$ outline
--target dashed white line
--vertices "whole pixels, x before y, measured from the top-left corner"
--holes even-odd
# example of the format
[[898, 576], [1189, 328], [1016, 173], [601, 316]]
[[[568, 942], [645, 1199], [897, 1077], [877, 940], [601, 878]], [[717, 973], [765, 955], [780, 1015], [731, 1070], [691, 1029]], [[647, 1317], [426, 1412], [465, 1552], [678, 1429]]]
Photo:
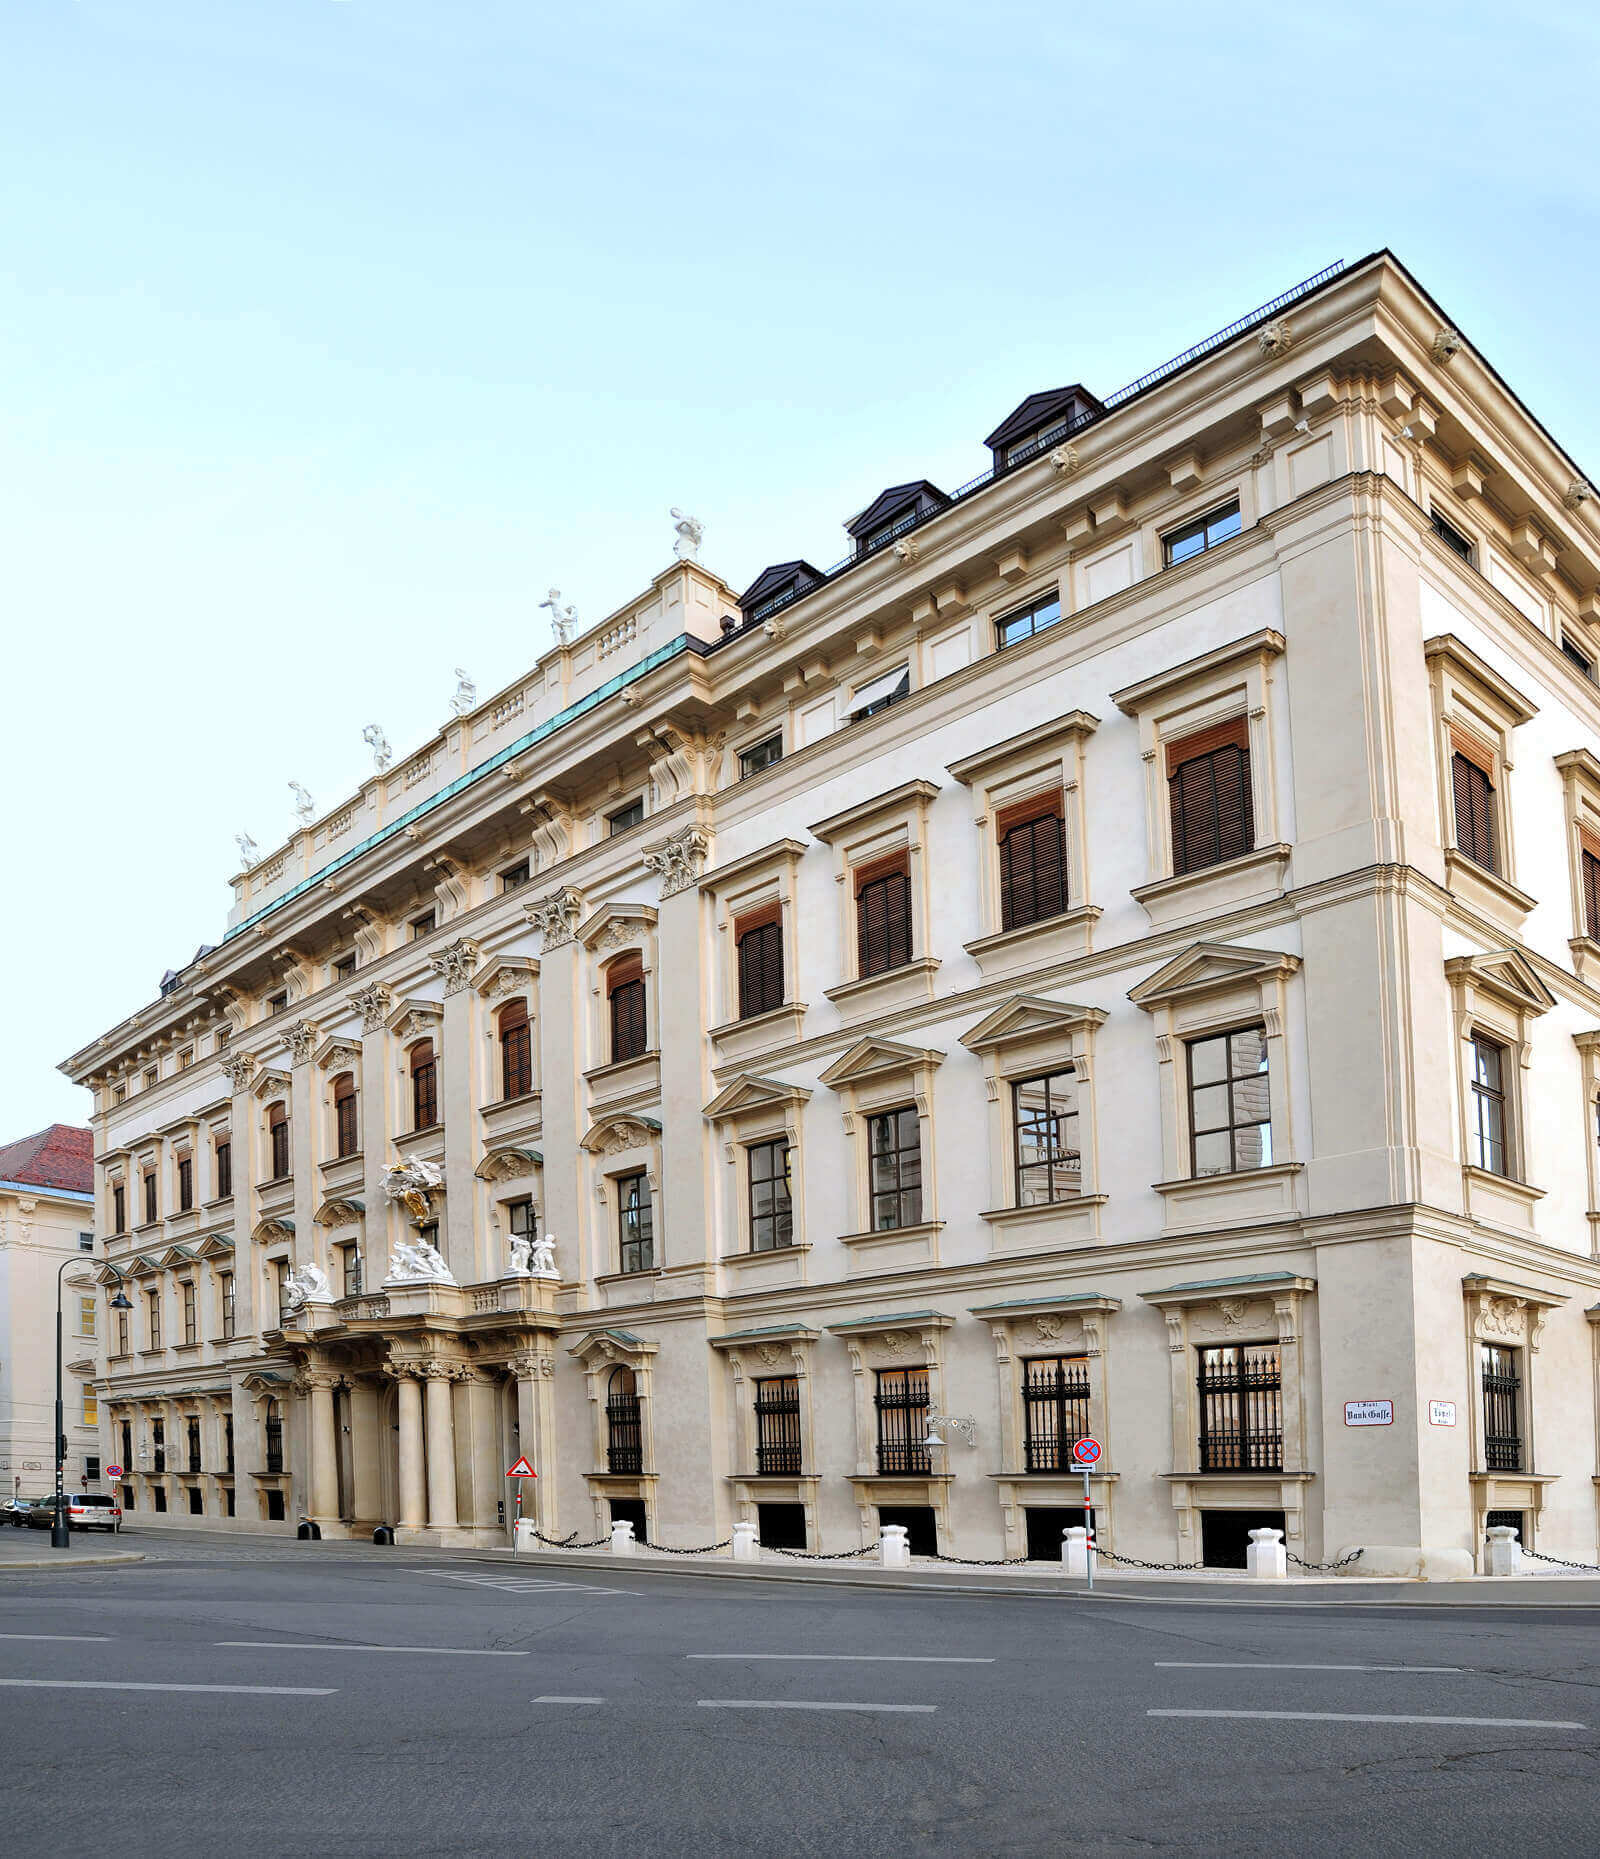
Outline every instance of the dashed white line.
[[271, 1695], [327, 1696], [336, 1694], [338, 1688], [118, 1681], [0, 1678], [0, 1686], [19, 1688], [43, 1688]]
[[725, 1709], [815, 1711], [871, 1713], [932, 1714], [939, 1707], [925, 1704], [779, 1700], [703, 1699], [696, 1702], [699, 1707]]
[[1223, 1662], [1181, 1661], [1154, 1661], [1155, 1666], [1162, 1669], [1296, 1671], [1441, 1674], [1460, 1673], [1470, 1669], [1453, 1666], [1414, 1666], [1355, 1664], [1322, 1664], [1256, 1661]]
[[992, 1665], [997, 1660], [992, 1657], [902, 1655], [858, 1655], [807, 1653], [692, 1653], [683, 1656], [687, 1659], [705, 1661], [753, 1661], [887, 1663]]
[[92, 1643], [110, 1643], [112, 1636], [55, 1634], [0, 1633], [0, 1640], [13, 1641], [38, 1641]]
[[1560, 1720], [1535, 1720], [1466, 1716], [1380, 1714], [1297, 1711], [1202, 1709], [1163, 1709], [1147, 1711], [1146, 1716], [1160, 1718], [1249, 1719], [1377, 1724], [1401, 1724], [1579, 1731], [1589, 1728], [1585, 1723]]
[[534, 1697], [531, 1701], [536, 1704], [567, 1705], [599, 1705], [605, 1702], [604, 1697], [594, 1696], [586, 1696], [542, 1695]]
[[374, 1653], [433, 1654], [459, 1656], [525, 1657], [531, 1656], [527, 1650], [381, 1645], [374, 1644], [317, 1642], [305, 1643], [249, 1641], [213, 1642], [217, 1647], [248, 1649], [322, 1651], [344, 1653]]

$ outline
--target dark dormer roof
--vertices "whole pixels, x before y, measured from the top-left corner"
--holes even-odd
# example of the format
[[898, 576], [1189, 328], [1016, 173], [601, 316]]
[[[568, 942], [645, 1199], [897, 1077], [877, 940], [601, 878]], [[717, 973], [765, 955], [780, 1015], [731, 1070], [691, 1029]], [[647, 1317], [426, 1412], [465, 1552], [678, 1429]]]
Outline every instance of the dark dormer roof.
[[911, 512], [944, 507], [951, 500], [927, 479], [888, 487], [863, 511], [846, 525], [847, 533], [859, 543], [868, 535], [897, 517]]
[[1049, 423], [1063, 412], [1070, 418], [1080, 413], [1091, 412], [1099, 415], [1105, 411], [1102, 403], [1079, 384], [1030, 394], [985, 440], [984, 444], [996, 453]]
[[802, 558], [767, 566], [738, 599], [738, 605], [747, 620], [752, 617], [752, 610], [787, 593], [798, 594], [824, 578], [822, 572]]

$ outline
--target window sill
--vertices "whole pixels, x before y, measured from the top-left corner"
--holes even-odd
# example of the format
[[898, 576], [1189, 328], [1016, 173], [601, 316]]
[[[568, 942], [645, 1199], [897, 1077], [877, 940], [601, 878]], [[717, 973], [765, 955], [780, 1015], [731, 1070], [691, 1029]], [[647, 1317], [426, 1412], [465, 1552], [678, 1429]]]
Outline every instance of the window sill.
[[1081, 905], [1058, 915], [1012, 929], [996, 932], [962, 945], [965, 952], [974, 960], [985, 980], [1021, 970], [1047, 966], [1091, 953], [1093, 927], [1103, 913], [1099, 906]]
[[233, 1204], [234, 1196], [230, 1194], [203, 1203], [204, 1210], [209, 1214], [215, 1211], [224, 1210]]
[[662, 1276], [663, 1267], [652, 1267], [633, 1272], [620, 1272], [597, 1274], [594, 1281], [598, 1287], [624, 1286], [636, 1284], [652, 1284]]
[[1299, 1215], [1297, 1183], [1304, 1171], [1302, 1163], [1278, 1163], [1259, 1169], [1157, 1182], [1151, 1187], [1166, 1202], [1166, 1232], [1200, 1230], [1278, 1219], [1292, 1219]]
[[1103, 1194], [1087, 1194], [1037, 1206], [999, 1208], [983, 1211], [977, 1216], [991, 1228], [991, 1253], [1009, 1255], [1055, 1250], [1065, 1245], [1095, 1243], [1099, 1236], [1099, 1210], [1110, 1197]]
[[757, 1269], [764, 1265], [773, 1265], [792, 1259], [797, 1265], [812, 1248], [809, 1242], [795, 1242], [790, 1244], [760, 1251], [746, 1250], [724, 1255], [718, 1262], [738, 1270]]
[[174, 1344], [171, 1352], [176, 1356], [191, 1356], [199, 1353], [203, 1346], [199, 1341], [190, 1343]]
[[803, 1021], [809, 1005], [804, 1002], [787, 1002], [765, 1013], [721, 1024], [708, 1030], [715, 1054], [715, 1063], [719, 1066], [738, 1062], [757, 1052], [767, 1051], [798, 1042], [802, 1038]]
[[1535, 1232], [1535, 1208], [1547, 1191], [1467, 1163], [1462, 1169], [1464, 1209], [1473, 1220], [1529, 1236]]
[[631, 1058], [611, 1062], [586, 1070], [580, 1075], [589, 1088], [595, 1106], [625, 1099], [653, 1099], [660, 1094], [660, 1053], [657, 1047]]
[[939, 1262], [938, 1236], [945, 1224], [942, 1220], [904, 1227], [839, 1236], [838, 1242], [846, 1251], [848, 1277], [853, 1277], [920, 1266], [937, 1266]]
[[1600, 942], [1586, 936], [1569, 938], [1572, 968], [1577, 977], [1592, 987], [1600, 987]]
[[436, 1155], [441, 1161], [443, 1156], [444, 1126], [440, 1121], [431, 1125], [392, 1135], [391, 1141], [395, 1149], [403, 1155], [412, 1152], [426, 1153], [430, 1158]]
[[1247, 854], [1175, 876], [1171, 876], [1134, 888], [1129, 894], [1141, 905], [1154, 929], [1178, 925], [1280, 897], [1286, 888], [1292, 846], [1278, 842], [1259, 847]]
[[860, 977], [824, 990], [825, 997], [838, 1008], [842, 1020], [848, 1022], [932, 1000], [934, 995], [933, 979], [941, 964], [939, 959], [925, 956], [898, 967], [867, 977]]
[[1518, 932], [1537, 901], [1503, 877], [1486, 869], [1456, 849], [1447, 849], [1444, 854], [1446, 887], [1455, 898], [1500, 926]]

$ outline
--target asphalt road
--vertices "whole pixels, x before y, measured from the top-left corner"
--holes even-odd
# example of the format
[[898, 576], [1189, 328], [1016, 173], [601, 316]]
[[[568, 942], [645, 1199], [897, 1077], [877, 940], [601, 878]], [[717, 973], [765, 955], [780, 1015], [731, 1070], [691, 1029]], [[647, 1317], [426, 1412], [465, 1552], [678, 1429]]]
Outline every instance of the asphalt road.
[[1583, 1610], [1197, 1602], [1174, 1596], [1030, 1599], [760, 1585], [647, 1570], [537, 1572], [357, 1546], [136, 1538], [155, 1558], [140, 1567], [7, 1575], [0, 1587], [0, 1840], [8, 1851], [149, 1855], [563, 1854], [563, 1859], [649, 1859], [656, 1855], [1050, 1854], [1404, 1855], [1410, 1859], [1514, 1849], [1549, 1859], [1600, 1852], [1600, 1614]]

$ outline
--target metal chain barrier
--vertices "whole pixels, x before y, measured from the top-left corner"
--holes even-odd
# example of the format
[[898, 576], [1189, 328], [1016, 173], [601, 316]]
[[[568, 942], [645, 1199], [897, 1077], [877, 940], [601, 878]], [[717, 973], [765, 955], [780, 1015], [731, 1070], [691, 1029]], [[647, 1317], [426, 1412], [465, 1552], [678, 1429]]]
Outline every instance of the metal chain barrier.
[[1600, 1573], [1600, 1565], [1565, 1560], [1535, 1552], [1524, 1547], [1521, 1552], [1525, 1558], [1579, 1571]]
[[652, 1550], [674, 1555], [689, 1555], [714, 1553], [729, 1547], [733, 1541], [731, 1537], [720, 1542], [709, 1545], [692, 1547], [676, 1547], [648, 1541], [636, 1541], [634, 1547]]
[[1361, 1558], [1364, 1552], [1359, 1546], [1342, 1558], [1332, 1562], [1316, 1563], [1306, 1561], [1292, 1552], [1285, 1550], [1286, 1559], [1301, 1568], [1312, 1571], [1323, 1571], [1336, 1572], [1349, 1566]]
[[1096, 1554], [1099, 1559], [1154, 1571], [1173, 1572], [1196, 1570], [1204, 1567], [1203, 1562], [1150, 1562], [1112, 1552], [1096, 1545]]
[[943, 1563], [949, 1563], [967, 1566], [992, 1567], [997, 1566], [1016, 1566], [1034, 1560], [1026, 1556], [987, 1559], [981, 1558], [965, 1558], [938, 1553], [930, 1559]]
[[601, 1537], [580, 1542], [576, 1540], [576, 1531], [566, 1539], [552, 1539], [535, 1530], [533, 1534], [538, 1541], [556, 1549], [584, 1549], [610, 1543], [610, 1534]]
[[838, 1560], [856, 1559], [877, 1554], [879, 1546], [875, 1543], [847, 1551], [820, 1551], [816, 1552], [800, 1551], [784, 1548], [763, 1546], [762, 1553], [789, 1557], [793, 1559]]

